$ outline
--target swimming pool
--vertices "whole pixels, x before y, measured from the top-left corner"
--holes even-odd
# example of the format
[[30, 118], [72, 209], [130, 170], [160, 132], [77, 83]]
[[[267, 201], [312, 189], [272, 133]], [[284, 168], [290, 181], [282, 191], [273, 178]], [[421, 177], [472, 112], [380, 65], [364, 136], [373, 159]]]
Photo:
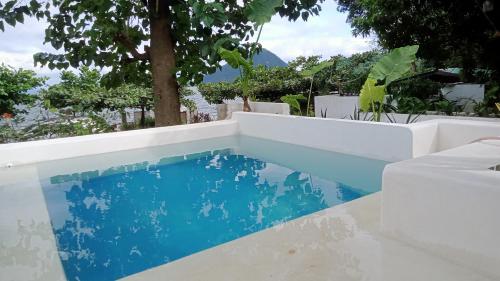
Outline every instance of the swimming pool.
[[[305, 215], [367, 195], [380, 189], [382, 171], [387, 162], [247, 137], [223, 138], [138, 150], [113, 153], [42, 163], [35, 165], [44, 199], [57, 245], [58, 252], [67, 280], [111, 280], [130, 275], [192, 254]], [[15, 183], [1, 188], [14, 188]]]

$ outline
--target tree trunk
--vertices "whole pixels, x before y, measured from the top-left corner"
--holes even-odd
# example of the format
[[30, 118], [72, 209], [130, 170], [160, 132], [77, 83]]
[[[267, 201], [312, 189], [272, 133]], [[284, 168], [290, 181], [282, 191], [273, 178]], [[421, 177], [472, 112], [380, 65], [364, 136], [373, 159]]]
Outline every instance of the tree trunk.
[[243, 96], [243, 111], [246, 112], [250, 112], [252, 111], [250, 106], [249, 104], [249, 100], [248, 96]]
[[141, 128], [145, 128], [145, 107], [143, 106], [141, 106], [141, 115], [140, 124]]
[[149, 54], [152, 68], [153, 88], [155, 100], [154, 104], [155, 120], [155, 126], [158, 127], [164, 126], [177, 125], [181, 123], [180, 112], [180, 101], [178, 91], [178, 86], [174, 72], [175, 68], [175, 62], [174, 43], [171, 34], [171, 30], [169, 18], [168, 1], [150, 1], [150, 6], [151, 36]]
[[127, 123], [127, 115], [125, 110], [120, 110], [120, 114], [121, 118], [122, 127], [127, 125], [128, 121]]

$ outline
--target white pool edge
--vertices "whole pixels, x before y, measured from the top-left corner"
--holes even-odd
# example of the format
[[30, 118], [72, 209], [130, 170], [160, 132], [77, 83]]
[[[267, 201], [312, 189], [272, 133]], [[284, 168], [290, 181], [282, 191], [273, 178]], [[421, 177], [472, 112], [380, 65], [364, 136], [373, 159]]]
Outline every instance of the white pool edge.
[[[496, 254], [484, 249], [484, 245], [500, 246], [500, 221], [496, 216], [488, 217], [488, 221], [482, 221], [487, 212], [500, 213], [500, 205], [496, 206], [490, 198], [500, 198], [500, 179], [498, 175], [478, 170], [484, 162], [479, 161], [476, 167], [461, 167], [463, 163], [484, 159], [493, 163], [500, 160], [496, 147], [483, 146], [479, 151], [468, 149], [473, 141], [483, 137], [500, 136], [500, 124], [489, 122], [450, 120], [434, 120], [411, 124], [392, 124], [333, 119], [329, 119], [236, 112], [230, 120], [179, 126], [40, 141], [0, 145], [0, 171], [8, 166], [20, 166], [40, 162], [156, 146], [229, 136], [238, 134], [350, 154], [399, 163], [391, 164], [384, 173], [382, 192], [382, 228], [386, 233], [413, 245], [431, 250], [441, 245], [442, 250], [433, 251], [438, 255], [447, 256], [454, 255], [450, 259], [500, 277], [500, 271], [489, 261], [500, 261], [500, 251]], [[474, 214], [464, 219], [463, 223], [472, 229], [486, 229], [489, 235], [481, 237], [487, 240], [463, 246], [464, 241], [470, 241], [477, 232], [445, 232], [456, 227], [457, 214], [450, 212], [462, 205], [465, 210], [473, 210]], [[427, 201], [425, 191], [420, 188], [424, 183], [429, 190], [438, 190], [441, 195], [455, 200], [446, 213], [441, 212], [443, 200]], [[454, 159], [452, 169], [436, 166], [434, 153]], [[467, 203], [472, 196], [480, 207], [467, 208]], [[471, 182], [467, 180], [471, 174], [479, 184], [470, 188]], [[431, 181], [419, 179], [422, 171], [430, 176]], [[415, 204], [415, 198], [419, 198], [425, 204]], [[424, 168], [421, 172], [419, 167], [430, 165], [431, 169]], [[409, 189], [417, 196], [408, 196]], [[436, 173], [436, 181], [432, 180], [432, 173]], [[457, 194], [457, 188], [465, 191]], [[464, 169], [469, 173], [464, 178]], [[434, 216], [440, 219], [425, 219]], [[437, 224], [441, 230], [435, 231]], [[455, 177], [462, 180], [449, 180]], [[401, 218], [407, 219], [405, 224]]]

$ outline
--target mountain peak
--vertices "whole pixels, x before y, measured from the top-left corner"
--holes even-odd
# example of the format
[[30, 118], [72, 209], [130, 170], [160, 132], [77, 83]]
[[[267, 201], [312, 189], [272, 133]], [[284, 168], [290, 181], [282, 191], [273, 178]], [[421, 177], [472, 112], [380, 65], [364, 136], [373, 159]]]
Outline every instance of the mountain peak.
[[[239, 75], [239, 71], [233, 68], [226, 64], [222, 68], [218, 70], [214, 73], [209, 75], [206, 75], [203, 82], [205, 83], [222, 82], [231, 82], [235, 80]], [[254, 66], [263, 65], [269, 67], [275, 67], [277, 66], [282, 67], [287, 66], [287, 63], [285, 62], [275, 54], [270, 51], [264, 48], [261, 52], [254, 56]]]

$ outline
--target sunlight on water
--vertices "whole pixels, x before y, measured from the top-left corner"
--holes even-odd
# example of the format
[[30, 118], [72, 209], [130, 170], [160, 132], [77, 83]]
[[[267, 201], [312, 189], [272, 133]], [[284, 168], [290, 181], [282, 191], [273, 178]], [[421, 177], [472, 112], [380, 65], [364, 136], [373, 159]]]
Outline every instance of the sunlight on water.
[[[187, 256], [200, 251], [276, 225], [280, 223], [358, 198], [380, 188], [380, 182], [370, 183], [376, 186], [370, 190], [359, 189], [306, 172], [302, 172], [276, 164], [241, 155], [232, 148], [183, 156], [164, 158], [155, 163], [143, 162], [137, 164], [112, 167], [105, 170], [54, 176], [43, 182], [43, 190], [64, 269], [68, 280], [108, 280], [122, 277]], [[384, 162], [375, 161], [380, 173]]]

